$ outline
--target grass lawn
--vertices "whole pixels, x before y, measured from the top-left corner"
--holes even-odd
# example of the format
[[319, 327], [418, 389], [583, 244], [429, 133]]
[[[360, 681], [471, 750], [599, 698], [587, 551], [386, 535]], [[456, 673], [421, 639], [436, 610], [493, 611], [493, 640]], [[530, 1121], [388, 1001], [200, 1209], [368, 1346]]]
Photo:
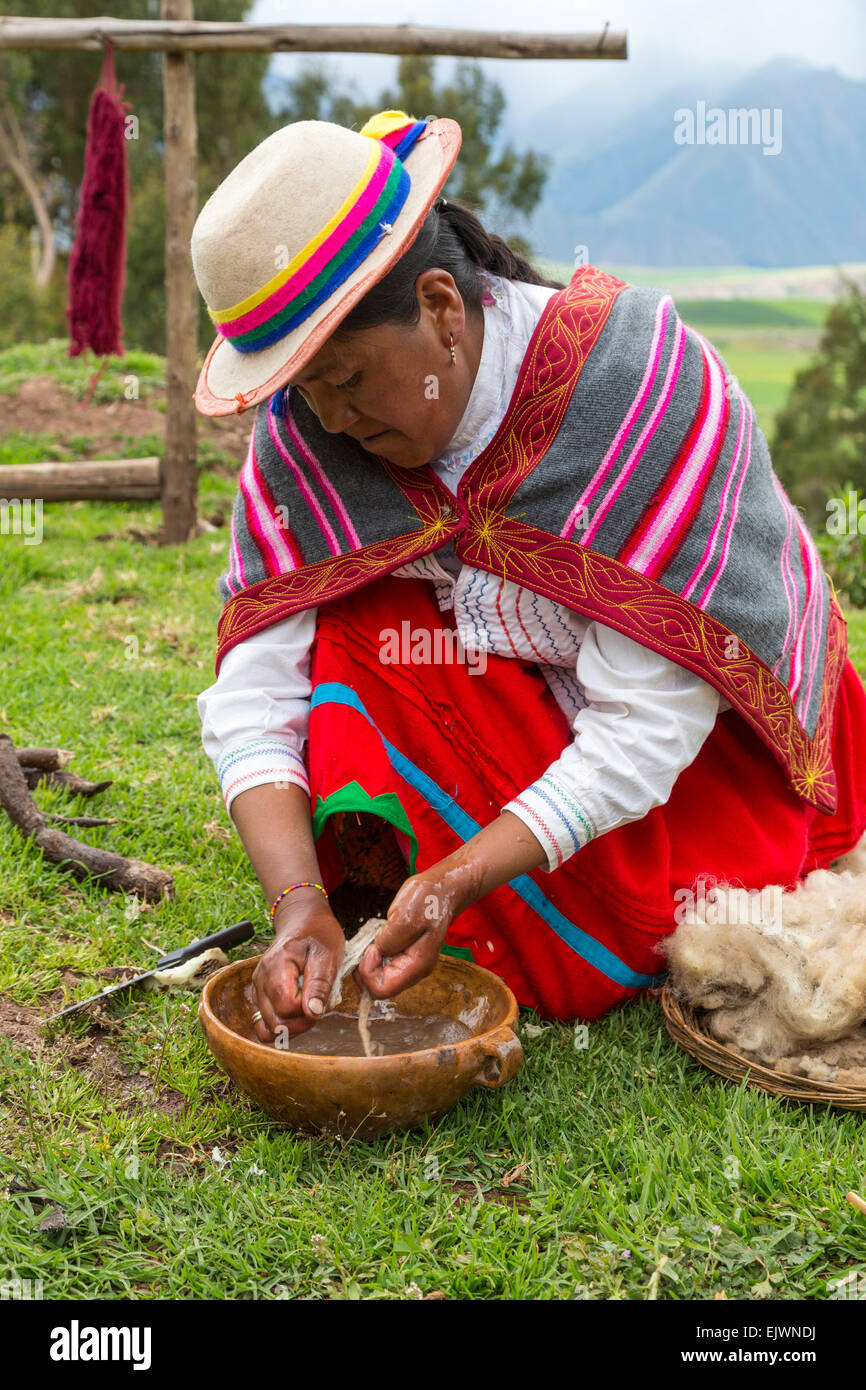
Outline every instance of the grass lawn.
[[[576, 1051], [570, 1026], [524, 1032], [525, 1066], [502, 1093], [478, 1092], [432, 1128], [371, 1143], [302, 1138], [272, 1126], [220, 1073], [203, 1043], [193, 995], [137, 996], [111, 1007], [112, 1025], [100, 1031], [76, 1020], [40, 1055], [23, 1047], [50, 995], [82, 997], [102, 987], [105, 967], [149, 963], [163, 951], [247, 916], [264, 925], [264, 903], [200, 746], [195, 696], [210, 681], [225, 533], [204, 536], [180, 550], [159, 550], [123, 534], [129, 526], [156, 528], [156, 508], [83, 503], [46, 506], [43, 544], [0, 537], [4, 680], [0, 697], [0, 729], [17, 741], [70, 747], [81, 775], [114, 780], [92, 803], [43, 788], [36, 795], [45, 810], [114, 816], [118, 823], [78, 834], [174, 872], [175, 900], [135, 913], [135, 902], [82, 883], [47, 864], [0, 818], [0, 1088], [0, 1278], [42, 1279], [45, 1298], [408, 1298], [440, 1291], [448, 1297], [578, 1299], [828, 1298], [828, 1282], [866, 1267], [866, 1223], [843, 1199], [866, 1173], [862, 1121], [857, 1116], [792, 1105], [716, 1080], [667, 1040], [657, 1001], [648, 999], [590, 1027], [588, 1048]], [[234, 483], [204, 472], [202, 512], [226, 506]], [[854, 654], [866, 670], [866, 614], [850, 622]]]

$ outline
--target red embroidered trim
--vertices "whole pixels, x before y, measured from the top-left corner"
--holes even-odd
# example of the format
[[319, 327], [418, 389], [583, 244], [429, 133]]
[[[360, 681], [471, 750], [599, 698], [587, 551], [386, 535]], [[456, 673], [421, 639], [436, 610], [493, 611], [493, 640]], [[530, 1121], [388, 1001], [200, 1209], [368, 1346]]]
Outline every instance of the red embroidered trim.
[[240, 642], [295, 613], [342, 597], [391, 572], [412, 560], [439, 548], [458, 534], [460, 526], [456, 519], [450, 523], [440, 513], [426, 522], [424, 529], [376, 542], [360, 550], [326, 558], [297, 570], [265, 578], [234, 596], [224, 607], [218, 626], [217, 674], [227, 652]]

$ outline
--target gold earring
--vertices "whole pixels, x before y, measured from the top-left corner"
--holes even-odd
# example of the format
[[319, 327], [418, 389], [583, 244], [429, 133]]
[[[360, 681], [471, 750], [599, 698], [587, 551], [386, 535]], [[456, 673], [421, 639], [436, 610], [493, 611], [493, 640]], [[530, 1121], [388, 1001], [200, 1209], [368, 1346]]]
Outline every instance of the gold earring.
[[456, 353], [454, 344], [453, 335], [449, 333], [451, 362], [451, 366], [456, 365]]

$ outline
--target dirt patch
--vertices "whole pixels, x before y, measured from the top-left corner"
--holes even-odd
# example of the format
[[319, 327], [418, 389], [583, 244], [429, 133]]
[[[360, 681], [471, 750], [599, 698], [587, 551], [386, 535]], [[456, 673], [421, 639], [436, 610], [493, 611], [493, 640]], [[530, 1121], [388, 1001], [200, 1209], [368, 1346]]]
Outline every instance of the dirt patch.
[[[78, 986], [84, 977], [77, 971], [66, 969], [61, 972], [59, 986], [38, 1005], [28, 1005], [17, 1003], [5, 995], [0, 995], [0, 1036], [5, 1036], [12, 1042], [34, 1056], [46, 1046], [49, 1037], [40, 1027], [48, 1017], [65, 1007], [72, 990]], [[80, 942], [81, 938], [69, 936], [67, 940]]]
[[446, 1180], [443, 1185], [451, 1193], [455, 1205], [476, 1205], [479, 1199], [486, 1203], [495, 1203], [508, 1206], [520, 1211], [528, 1202], [528, 1197], [510, 1190], [505, 1190], [495, 1185], [487, 1187], [466, 1181], [450, 1181]]
[[5, 1036], [16, 1046], [32, 1055], [36, 1054], [44, 1045], [44, 1039], [39, 1027], [44, 1017], [43, 1011], [40, 1007], [18, 1004], [4, 996], [0, 995], [0, 1035]]
[[[72, 394], [59, 388], [51, 377], [45, 376], [24, 381], [16, 395], [0, 394], [0, 433], [20, 432], [57, 435], [64, 447], [73, 437], [85, 435], [93, 440], [93, 452], [107, 453], [121, 439], [156, 434], [164, 438], [166, 416], [156, 403], [165, 397], [155, 393], [146, 399], [81, 405]], [[219, 417], [197, 416], [198, 438], [235, 456], [239, 470], [245, 456], [255, 411], [247, 411], [241, 416]]]
[[64, 1057], [74, 1069], [84, 1072], [108, 1098], [130, 1115], [141, 1112], [145, 1107], [149, 1110], [157, 1109], [163, 1114], [176, 1115], [183, 1109], [186, 1098], [171, 1088], [162, 1088], [157, 1092], [150, 1076], [142, 1071], [130, 1072], [121, 1061], [117, 1053], [100, 1031], [76, 1042]]
[[[41, 1030], [44, 1019], [61, 1006], [66, 992], [62, 986], [40, 1006], [22, 1005], [0, 994], [0, 1034], [31, 1057], [41, 1056], [55, 1072], [70, 1067], [92, 1080], [107, 1099], [129, 1114], [140, 1113], [144, 1108], [170, 1115], [177, 1115], [185, 1106], [185, 1098], [170, 1087], [155, 1089], [153, 1079], [145, 1072], [130, 1072], [109, 1039], [120, 1026], [101, 1014], [94, 1018], [87, 1035], [81, 1038], [64, 1037], [52, 1039]], [[64, 972], [64, 985], [77, 982], [77, 978], [69, 972]]]

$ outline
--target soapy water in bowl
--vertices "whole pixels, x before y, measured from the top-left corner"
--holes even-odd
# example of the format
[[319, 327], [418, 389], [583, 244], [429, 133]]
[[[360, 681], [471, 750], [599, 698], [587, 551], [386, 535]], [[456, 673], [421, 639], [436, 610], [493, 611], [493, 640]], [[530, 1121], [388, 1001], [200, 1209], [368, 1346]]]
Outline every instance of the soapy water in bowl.
[[290, 1039], [287, 1051], [308, 1055], [367, 1056], [384, 1056], [456, 1044], [473, 1036], [471, 1030], [456, 1019], [439, 1014], [423, 1015], [400, 1015], [389, 1000], [374, 1003], [368, 1021], [370, 1051], [365, 1052], [364, 1042], [360, 1033], [357, 1015], [334, 1011], [327, 1014], [309, 1030]]
[[[324, 1016], [305, 1032], [290, 1039], [281, 1034], [272, 1043], [281, 1050], [310, 1055], [365, 1056], [369, 1058], [456, 1044], [474, 1036], [471, 1028], [451, 1017], [439, 1014], [421, 1015], [401, 1015], [391, 1000], [374, 1001], [366, 987], [361, 986], [358, 1014], [339, 1012], [338, 1007], [342, 1001], [342, 985], [347, 976], [355, 971], [368, 946], [384, 923], [383, 919], [375, 918], [367, 921], [347, 944], [343, 960], [331, 991]], [[251, 985], [246, 994], [252, 1005], [255, 995]]]

